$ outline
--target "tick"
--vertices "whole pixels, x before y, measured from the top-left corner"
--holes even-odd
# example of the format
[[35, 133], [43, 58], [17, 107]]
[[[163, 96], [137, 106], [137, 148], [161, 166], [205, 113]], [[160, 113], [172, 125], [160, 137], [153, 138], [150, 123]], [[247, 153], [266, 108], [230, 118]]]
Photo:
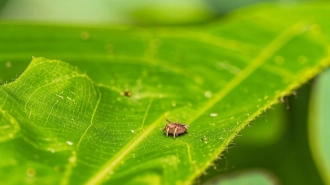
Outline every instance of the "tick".
[[172, 122], [167, 119], [165, 120], [169, 123], [165, 125], [164, 131], [166, 134], [167, 137], [170, 134], [174, 135], [173, 136], [174, 139], [176, 135], [177, 136], [181, 134], [185, 134], [186, 133], [188, 128], [189, 128], [189, 126], [181, 123], [176, 122]]

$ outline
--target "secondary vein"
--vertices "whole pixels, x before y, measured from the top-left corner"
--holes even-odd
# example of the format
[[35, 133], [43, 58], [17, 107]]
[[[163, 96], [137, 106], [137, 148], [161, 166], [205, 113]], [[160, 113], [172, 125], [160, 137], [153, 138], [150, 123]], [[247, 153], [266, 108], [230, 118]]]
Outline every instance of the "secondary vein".
[[[188, 122], [191, 123], [193, 122], [201, 116], [208, 110], [221, 100], [259, 67], [268, 59], [279, 49], [287, 42], [299, 33], [300, 33], [301, 24], [297, 24], [284, 31], [277, 37], [267, 46], [261, 52], [249, 65], [230, 81], [222, 90], [215, 94], [214, 98], [208, 102], [201, 108], [195, 114]], [[150, 134], [153, 129], [163, 120], [167, 113], [166, 113], [161, 116], [145, 130], [142, 134], [135, 138], [130, 142], [126, 145], [114, 156], [104, 165], [98, 170], [96, 174], [89, 179], [86, 184], [90, 185], [94, 184], [98, 184], [102, 182], [109, 172], [113, 171], [114, 169], [127, 154], [135, 148], [146, 136]]]
[[100, 92], [99, 94], [99, 97], [95, 106], [91, 119], [91, 121], [88, 127], [87, 127], [82, 135], [79, 140], [77, 146], [77, 151], [79, 147], [81, 142], [88, 131], [92, 125], [93, 123], [94, 117], [98, 108], [100, 101], [102, 96]]
[[86, 185], [93, 185], [101, 183], [108, 173], [114, 170], [114, 169], [127, 154], [134, 149], [137, 145], [141, 143], [141, 141], [145, 139], [147, 135], [149, 135], [153, 129], [154, 130], [157, 125], [164, 120], [164, 119], [168, 113], [167, 111], [166, 113], [161, 116], [154, 122], [143, 132], [137, 137], [127, 144], [114, 156], [104, 165], [99, 169], [95, 175], [90, 178], [87, 182]]
[[214, 98], [207, 102], [203, 107], [199, 109], [196, 113], [188, 122], [190, 124], [200, 117], [208, 110], [221, 100], [236, 87], [249, 76], [259, 67], [278, 51], [283, 45], [295, 36], [301, 33], [301, 29], [303, 25], [302, 25], [298, 23], [294, 25], [283, 31], [280, 35], [270, 42], [250, 64], [237, 75], [223, 88], [217, 93], [214, 96]]
[[[194, 117], [192, 117], [189, 121], [190, 124], [196, 120], [204, 114], [208, 110], [221, 100], [251, 74], [253, 72], [272, 56], [286, 43], [293, 38], [298, 35], [302, 33], [307, 31], [306, 29], [302, 29], [307, 25], [305, 24], [297, 23], [285, 30], [281, 33], [267, 45], [255, 59], [243, 70], [229, 82], [227, 86], [226, 86], [220, 91], [216, 94], [214, 98], [205, 104], [202, 108], [198, 110]], [[190, 176], [191, 178], [187, 180], [185, 184], [189, 184], [195, 177], [199, 175], [199, 173], [203, 171], [209, 165], [205, 165], [200, 168], [201, 170]], [[264, 110], [264, 107], [260, 108], [244, 121], [243, 122], [247, 124], [252, 118], [260, 114], [260, 110]], [[227, 140], [223, 141], [225, 147], [234, 137], [238, 132], [233, 132], [231, 136], [229, 136]], [[220, 147], [218, 151], [217, 149], [214, 154], [217, 155], [222, 151], [224, 147]], [[242, 129], [243, 125], [237, 130]]]

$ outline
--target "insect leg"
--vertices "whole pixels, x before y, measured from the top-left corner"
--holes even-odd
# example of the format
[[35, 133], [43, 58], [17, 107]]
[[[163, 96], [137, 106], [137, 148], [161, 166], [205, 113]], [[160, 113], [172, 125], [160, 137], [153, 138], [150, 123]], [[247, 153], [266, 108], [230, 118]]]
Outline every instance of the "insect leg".
[[168, 138], [168, 133], [170, 128], [168, 126], [166, 129], [166, 135]]
[[173, 136], [175, 138], [177, 130], [177, 126], [174, 131]]

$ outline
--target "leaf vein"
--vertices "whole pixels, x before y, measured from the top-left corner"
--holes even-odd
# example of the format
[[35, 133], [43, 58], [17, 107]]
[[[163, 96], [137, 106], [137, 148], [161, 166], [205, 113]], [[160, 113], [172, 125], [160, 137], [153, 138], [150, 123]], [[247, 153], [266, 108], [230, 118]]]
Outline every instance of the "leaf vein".
[[101, 169], [94, 174], [85, 184], [89, 185], [93, 185], [101, 183], [105, 177], [119, 165], [121, 160], [125, 157], [126, 157], [128, 153], [134, 149], [137, 145], [141, 143], [146, 136], [150, 134], [152, 130], [154, 130], [157, 125], [164, 120], [164, 119], [168, 114], [170, 112], [167, 112], [162, 115], [155, 121], [143, 132], [140, 135], [133, 139], [119, 151], [116, 155], [109, 159], [107, 163], [103, 166], [100, 168]]
[[86, 134], [93, 124], [93, 121], [98, 108], [100, 103], [101, 99], [102, 96], [100, 92], [98, 92], [99, 96], [92, 115], [91, 118], [91, 120], [89, 126], [87, 127], [82, 135], [79, 140], [77, 146], [77, 150], [78, 150], [81, 143]]
[[301, 28], [306, 25], [302, 25], [299, 23], [297, 23], [285, 30], [281, 33], [275, 38], [260, 52], [258, 56], [254, 58], [250, 64], [245, 67], [245, 69], [241, 70], [239, 74], [234, 77], [231, 81], [229, 81], [227, 85], [218, 92], [215, 94], [214, 98], [207, 102], [204, 106], [200, 108], [197, 112], [188, 122], [188, 123], [192, 123], [201, 116], [208, 110], [220, 101], [236, 87], [242, 82], [250, 75], [259, 67], [263, 64], [278, 50], [287, 42], [295, 36], [301, 33]]
[[[259, 67], [265, 62], [275, 53], [287, 42], [291, 39], [300, 34], [304, 31], [308, 31], [302, 29], [306, 25], [299, 23], [297, 23], [283, 31], [266, 46], [256, 58], [243, 70], [229, 82], [227, 86], [225, 86], [222, 90], [217, 93], [213, 99], [208, 102], [201, 108], [197, 112], [194, 117], [190, 118], [190, 124], [196, 120], [201, 116], [208, 110], [213, 106], [220, 101], [251, 74]], [[224, 141], [222, 146], [214, 153], [215, 156], [219, 154], [231, 141], [242, 128], [255, 117], [263, 110], [273, 103], [277, 100], [275, 100], [264, 107], [262, 107], [257, 110], [253, 114], [243, 121], [242, 125], [230, 136]], [[209, 164], [205, 164], [204, 166], [200, 167], [201, 171], [194, 171], [196, 172], [189, 177], [192, 179], [188, 179], [185, 184], [190, 184], [191, 181], [209, 166]]]

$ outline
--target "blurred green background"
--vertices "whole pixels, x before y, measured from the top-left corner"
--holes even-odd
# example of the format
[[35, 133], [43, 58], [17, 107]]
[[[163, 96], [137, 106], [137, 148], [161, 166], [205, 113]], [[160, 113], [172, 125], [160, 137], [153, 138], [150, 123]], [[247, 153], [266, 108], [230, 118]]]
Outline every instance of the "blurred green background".
[[[329, 185], [330, 181], [330, 145], [326, 143], [330, 138], [330, 127], [329, 123], [330, 117], [328, 113], [330, 109], [330, 72], [328, 69], [316, 79], [310, 82], [302, 88], [294, 95], [260, 117], [241, 133], [241, 137], [236, 138], [232, 147], [222, 156], [222, 160], [216, 162], [217, 169], [209, 168], [208, 175], [200, 179], [202, 184], [277, 184], [278, 178], [295, 178], [292, 174], [283, 174], [290, 172], [290, 168], [294, 166], [298, 159], [284, 159], [279, 152], [278, 159], [273, 159], [267, 156], [277, 151], [286, 152], [292, 152], [292, 148], [296, 148], [296, 151], [307, 152], [307, 156], [301, 153], [302, 158], [312, 158], [320, 174]], [[305, 3], [312, 0], [239, 0], [235, 1], [215, 0], [183, 0], [179, 1], [171, 0], [166, 1], [144, 0], [128, 0], [124, 1], [114, 0], [110, 1], [104, 0], [62, 0], [58, 1], [46, 0], [1, 0], [0, 5], [0, 20], [15, 22], [40, 22], [48, 25], [55, 24], [68, 25], [72, 24], [87, 25], [115, 25], [128, 24], [140, 26], [181, 25], [198, 24], [202, 25], [215, 20], [226, 18], [226, 14], [238, 8], [266, 2], [280, 3], [289, 7], [301, 3]], [[281, 162], [287, 162], [287, 169], [282, 169], [275, 164]], [[306, 137], [306, 142], [297, 141], [298, 136]], [[265, 168], [275, 171], [279, 174], [284, 173], [278, 177]], [[253, 158], [256, 153], [262, 153], [261, 158]], [[0, 65], [9, 65], [4, 61], [0, 61]], [[17, 76], [23, 71], [17, 71]], [[13, 76], [8, 81], [17, 77]]]

